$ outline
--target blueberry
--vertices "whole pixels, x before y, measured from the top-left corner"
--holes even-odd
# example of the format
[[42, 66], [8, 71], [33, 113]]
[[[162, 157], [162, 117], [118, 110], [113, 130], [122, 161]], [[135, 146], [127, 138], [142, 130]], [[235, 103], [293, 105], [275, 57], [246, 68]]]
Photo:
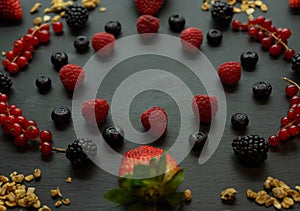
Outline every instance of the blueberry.
[[243, 130], [247, 127], [249, 123], [249, 119], [246, 113], [236, 113], [232, 115], [231, 119], [232, 127], [236, 130]]
[[217, 46], [220, 45], [222, 40], [223, 36], [222, 32], [216, 29], [212, 29], [208, 31], [207, 36], [207, 40], [209, 44], [213, 46]]
[[60, 125], [65, 124], [69, 122], [70, 122], [71, 118], [71, 112], [67, 107], [63, 106], [58, 106], [60, 107], [55, 107], [52, 112], [51, 115], [51, 117], [55, 124]]
[[119, 147], [123, 144], [124, 136], [124, 132], [120, 127], [114, 126], [107, 126], [109, 127], [105, 128], [102, 135], [103, 135], [103, 137], [109, 146], [114, 147]]
[[207, 135], [204, 133], [200, 131], [198, 132], [196, 132], [190, 135], [189, 140], [190, 145], [192, 146], [192, 150], [195, 151], [201, 151], [207, 139]]
[[184, 29], [185, 25], [185, 21], [186, 22], [184, 17], [178, 14], [176, 14], [171, 16], [170, 16], [168, 20], [169, 26], [172, 31], [176, 32], [180, 32]]
[[257, 82], [253, 84], [252, 90], [255, 97], [261, 99], [265, 99], [269, 97], [272, 91], [272, 87], [271, 84], [265, 81], [261, 81], [263, 82]]
[[111, 34], [115, 36], [116, 37], [120, 34], [122, 26], [121, 28], [121, 25], [119, 21], [110, 21], [108, 22], [107, 22], [105, 26], [105, 30], [106, 32]]
[[66, 53], [62, 52], [56, 52], [51, 55], [51, 61], [57, 71], [59, 71], [64, 65], [68, 64], [68, 57]]
[[241, 64], [244, 69], [248, 69], [250, 70], [254, 69], [259, 59], [259, 57], [257, 53], [253, 51], [246, 51], [242, 53], [240, 57]]
[[38, 87], [39, 91], [43, 93], [49, 91], [51, 88], [52, 82], [50, 78], [51, 77], [45, 76], [39, 76], [36, 80], [35, 82], [37, 87]]
[[294, 71], [298, 73], [300, 73], [300, 54], [295, 54], [291, 60], [291, 66]]
[[80, 36], [76, 37], [73, 43], [73, 44], [75, 48], [79, 53], [83, 53], [87, 51], [89, 48], [89, 41], [87, 37], [85, 36]]

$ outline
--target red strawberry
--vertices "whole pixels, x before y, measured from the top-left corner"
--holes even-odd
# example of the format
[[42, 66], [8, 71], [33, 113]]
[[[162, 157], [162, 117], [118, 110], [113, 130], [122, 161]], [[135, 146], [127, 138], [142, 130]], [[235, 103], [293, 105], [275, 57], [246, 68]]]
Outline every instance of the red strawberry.
[[210, 123], [212, 119], [216, 114], [218, 110], [218, 105], [217, 98], [214, 96], [209, 96], [204, 94], [195, 95], [192, 101], [192, 108], [195, 116], [199, 119], [201, 123], [208, 124]]
[[136, 25], [138, 33], [142, 34], [145, 33], [157, 33], [159, 29], [160, 25], [160, 20], [157, 18], [150, 15], [141, 15], [137, 20]]
[[[92, 40], [92, 46], [95, 51], [99, 51], [100, 49], [104, 49], [100, 52], [101, 54], [102, 55], [109, 55], [113, 49], [114, 47], [115, 41], [115, 37], [111, 34], [105, 32], [101, 32], [93, 35]], [[103, 47], [108, 46], [105, 48]]]
[[189, 52], [196, 52], [200, 47], [203, 41], [203, 35], [202, 30], [195, 27], [191, 27], [182, 31], [180, 37], [183, 48]]
[[221, 64], [218, 69], [218, 74], [222, 83], [225, 85], [229, 86], [233, 86], [237, 84], [241, 77], [241, 70], [242, 68], [240, 63], [238, 62], [226, 62], [222, 64]]
[[60, 79], [65, 88], [69, 91], [73, 91], [76, 88], [80, 86], [83, 82], [85, 75], [83, 68], [75, 64], [67, 64], [61, 68], [59, 73]]
[[96, 98], [96, 99], [85, 101], [82, 106], [82, 114], [86, 121], [90, 124], [94, 124], [95, 122], [98, 124], [100, 124], [104, 122], [108, 114], [109, 108], [110, 107], [108, 103], [105, 99], [100, 99]]
[[164, 153], [164, 149], [157, 148], [150, 146], [140, 146], [140, 147], [127, 151], [124, 155], [120, 166], [118, 182], [120, 188], [112, 190], [105, 194], [105, 198], [117, 204], [126, 206], [131, 210], [140, 210], [143, 205], [147, 204], [154, 207], [161, 202], [167, 202], [174, 207], [181, 203], [183, 199], [183, 193], [176, 192], [177, 187], [184, 181], [183, 169], [180, 170], [176, 162], [168, 153]]
[[0, 0], [0, 18], [6, 20], [14, 21], [18, 21], [22, 19], [23, 15], [21, 4], [19, 0]]
[[299, 9], [300, 7], [300, 0], [289, 0], [289, 4], [291, 9]]
[[144, 14], [148, 15], [152, 15], [156, 14], [164, 3], [164, 0], [135, 0], [135, 3], [138, 10], [140, 14], [144, 15]]
[[143, 112], [141, 116], [141, 122], [143, 126], [146, 130], [150, 130], [149, 132], [153, 135], [157, 137], [161, 137], [166, 132], [167, 128], [168, 118], [167, 114], [163, 108], [157, 107], [153, 107]]

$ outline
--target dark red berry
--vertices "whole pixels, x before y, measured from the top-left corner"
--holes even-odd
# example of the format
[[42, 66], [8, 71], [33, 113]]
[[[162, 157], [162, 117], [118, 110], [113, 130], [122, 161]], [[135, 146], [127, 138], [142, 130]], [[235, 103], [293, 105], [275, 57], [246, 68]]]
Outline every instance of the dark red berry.
[[264, 23], [265, 19], [265, 17], [264, 16], [260, 16], [255, 19], [255, 20], [258, 25], [262, 25]]
[[235, 30], [239, 30], [240, 28], [241, 22], [238, 20], [233, 20], [232, 23], [232, 29]]
[[14, 125], [9, 126], [10, 130], [10, 134], [14, 136], [15, 137], [21, 134], [22, 132], [22, 126], [20, 124], [16, 123], [12, 124]]
[[277, 136], [273, 135], [268, 138], [269, 144], [271, 147], [275, 147], [279, 145], [279, 140]]
[[291, 125], [288, 129], [289, 135], [293, 137], [297, 135], [299, 132], [299, 127], [298, 127], [295, 125]]
[[25, 135], [28, 139], [32, 139], [33, 140], [37, 138], [39, 134], [39, 129], [35, 126], [32, 125], [28, 127], [25, 129]]
[[297, 94], [299, 91], [298, 87], [293, 84], [288, 84], [285, 88], [285, 92], [288, 97], [292, 97], [296, 95], [297, 95]]
[[19, 66], [16, 64], [18, 63], [12, 62], [8, 64], [7, 69], [10, 73], [17, 73], [19, 70]]
[[287, 129], [286, 128], [282, 128], [278, 133], [278, 137], [279, 141], [284, 141], [288, 140], [289, 136], [289, 133]]
[[52, 140], [52, 133], [51, 132], [47, 130], [44, 130], [40, 132], [40, 135], [39, 135], [42, 142], [51, 142]]
[[62, 33], [63, 29], [63, 23], [61, 22], [52, 22], [52, 26], [53, 30], [56, 34], [58, 34]]
[[290, 48], [288, 50], [287, 48], [284, 52], [284, 55], [285, 59], [290, 60], [292, 59], [295, 54], [295, 50]]
[[44, 156], [48, 156], [52, 154], [52, 144], [48, 142], [41, 142], [40, 147], [41, 154]]
[[287, 113], [287, 118], [290, 120], [294, 120], [295, 119], [297, 114], [296, 113], [294, 109], [292, 108], [291, 107]]
[[15, 115], [13, 116], [17, 117], [22, 115], [22, 110], [20, 108], [17, 108], [13, 109], [10, 111], [11, 115]]
[[287, 117], [282, 117], [281, 120], [281, 126], [283, 126], [283, 127], [289, 124], [290, 122], [289, 118]]
[[269, 48], [272, 44], [273, 41], [272, 40], [270, 37], [264, 37], [261, 41], [261, 46], [265, 48]]
[[270, 55], [276, 57], [281, 53], [282, 49], [281, 45], [277, 44], [272, 44], [274, 45], [271, 45], [269, 49]]
[[24, 146], [28, 145], [28, 141], [27, 137], [23, 134], [19, 134], [21, 135], [16, 136], [14, 140], [14, 144], [18, 147], [26, 147]]

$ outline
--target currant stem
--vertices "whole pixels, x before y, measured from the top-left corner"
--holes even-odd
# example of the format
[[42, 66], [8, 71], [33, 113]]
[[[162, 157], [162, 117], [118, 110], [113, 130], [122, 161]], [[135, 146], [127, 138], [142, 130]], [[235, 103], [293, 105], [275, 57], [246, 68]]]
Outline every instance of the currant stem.
[[60, 148], [52, 147], [53, 152], [54, 151], [66, 153], [66, 149]]
[[282, 77], [282, 80], [286, 81], [294, 85], [300, 90], [300, 86], [294, 81], [285, 77]]

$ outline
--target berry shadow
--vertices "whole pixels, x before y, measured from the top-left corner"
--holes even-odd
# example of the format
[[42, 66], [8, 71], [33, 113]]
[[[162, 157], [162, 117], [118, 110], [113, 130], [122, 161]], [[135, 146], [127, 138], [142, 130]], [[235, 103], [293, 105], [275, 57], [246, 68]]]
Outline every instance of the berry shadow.
[[238, 88], [239, 84], [237, 84], [233, 86], [229, 86], [223, 85], [223, 88], [226, 93], [232, 93], [236, 92], [236, 91]]
[[23, 24], [22, 20], [20, 21], [9, 21], [5, 20], [7, 21], [3, 20], [0, 20], [0, 27], [12, 27], [19, 26]]
[[69, 169], [69, 174], [73, 176], [72, 177], [77, 179], [80, 180], [86, 180], [93, 177], [94, 175], [98, 175], [97, 172], [98, 169], [96, 165], [92, 162], [89, 166], [81, 169], [77, 169], [72, 167], [71, 163], [68, 165], [70, 165], [68, 169]]
[[290, 14], [295, 15], [300, 15], [300, 9], [293, 9], [289, 8]]
[[261, 99], [257, 98], [253, 95], [252, 96], [253, 102], [258, 105], [264, 105], [268, 104], [271, 99], [270, 100], [271, 96], [269, 98], [265, 99]]

